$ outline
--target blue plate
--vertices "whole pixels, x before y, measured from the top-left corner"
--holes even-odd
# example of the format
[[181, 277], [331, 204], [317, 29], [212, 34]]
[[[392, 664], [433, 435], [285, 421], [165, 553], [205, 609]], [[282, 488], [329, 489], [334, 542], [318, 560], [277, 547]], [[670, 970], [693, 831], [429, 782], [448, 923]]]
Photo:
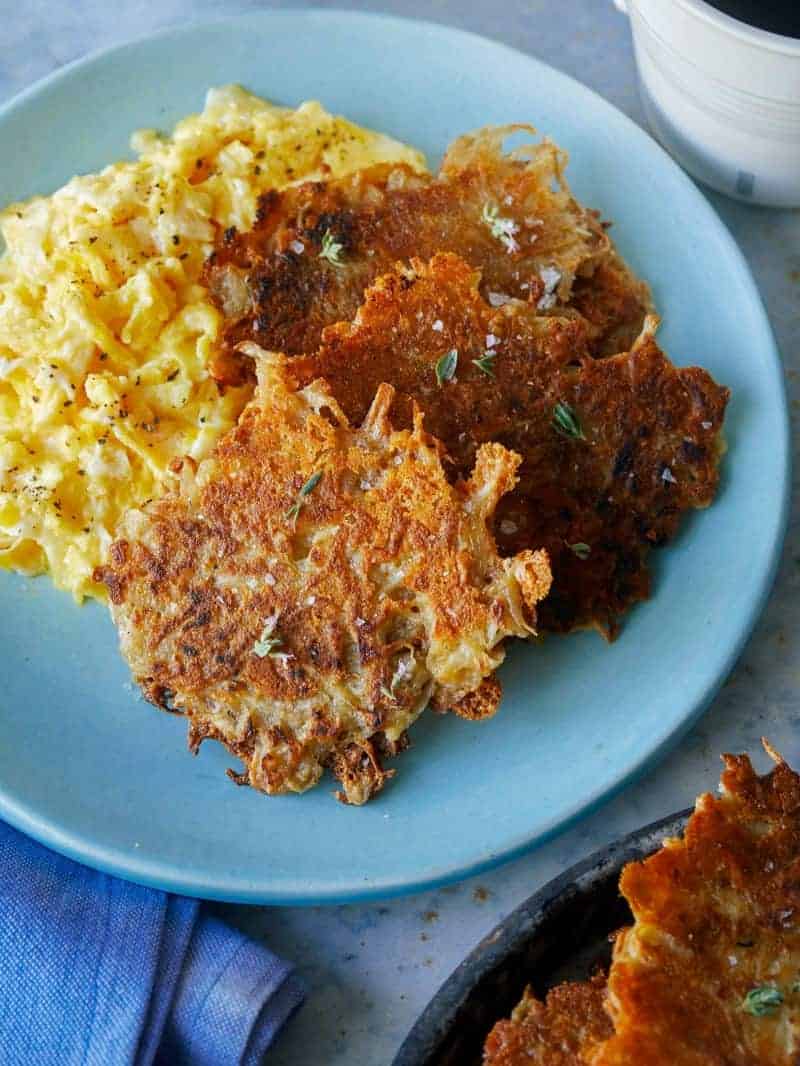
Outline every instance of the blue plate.
[[734, 663], [770, 589], [784, 529], [788, 487], [788, 424], [780, 363], [756, 287], [735, 244], [700, 192], [646, 134], [595, 94], [533, 59], [486, 40], [439, 26], [361, 14], [313, 11], [257, 13], [171, 31], [71, 65], [22, 95], [0, 112], [0, 202], [53, 190], [77, 171], [91, 171], [128, 154], [128, 134], [142, 126], [166, 127], [201, 107], [207, 87], [235, 81], [276, 102], [294, 105], [307, 98], [422, 147], [434, 164], [451, 138], [478, 125], [529, 119], [572, 152], [569, 178], [578, 196], [614, 220], [616, 240], [635, 268], [650, 280], [665, 320], [661, 339], [677, 363], [700, 363], [733, 390], [727, 425], [729, 446], [718, 503], [690, 521], [678, 541], [659, 557], [654, 598], [634, 611], [613, 647], [591, 633], [512, 649], [502, 675], [506, 696], [498, 717], [481, 725], [430, 715], [413, 728], [414, 748], [398, 761], [398, 777], [365, 809], [341, 807], [325, 785], [304, 796], [269, 798], [231, 785], [222, 772], [232, 761], [218, 745], [206, 744], [196, 760], [185, 752], [185, 723], [146, 706], [135, 695], [107, 611], [94, 603], [80, 609], [43, 579], [0, 576], [0, 645], [3, 657], [0, 726], [0, 815], [28, 833], [83, 862], [141, 882], [188, 894], [250, 902], [317, 903], [398, 894], [465, 876], [510, 858], [568, 825], [654, 763], [696, 719]]

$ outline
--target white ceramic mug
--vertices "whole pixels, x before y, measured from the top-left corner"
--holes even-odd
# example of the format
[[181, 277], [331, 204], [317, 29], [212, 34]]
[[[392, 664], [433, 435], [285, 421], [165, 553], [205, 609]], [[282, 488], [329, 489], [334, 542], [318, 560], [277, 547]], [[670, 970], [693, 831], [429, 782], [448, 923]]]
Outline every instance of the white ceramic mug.
[[630, 15], [643, 104], [649, 124], [659, 141], [692, 175], [716, 189], [742, 200], [774, 206], [800, 207], [800, 40], [756, 29], [717, 10], [701, 0], [614, 0], [617, 7]]

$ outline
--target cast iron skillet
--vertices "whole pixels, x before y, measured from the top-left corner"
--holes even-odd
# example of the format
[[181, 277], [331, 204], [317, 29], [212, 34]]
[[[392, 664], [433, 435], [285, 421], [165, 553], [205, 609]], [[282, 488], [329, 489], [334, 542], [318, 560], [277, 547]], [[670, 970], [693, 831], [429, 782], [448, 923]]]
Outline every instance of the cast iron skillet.
[[599, 965], [606, 969], [610, 960], [610, 935], [631, 921], [630, 909], [618, 893], [618, 877], [625, 863], [644, 858], [659, 848], [664, 838], [681, 834], [691, 809], [646, 826], [607, 847], [557, 877], [513, 911], [471, 953], [446, 980], [413, 1027], [394, 1060], [393, 1066], [481, 1066], [483, 1041], [496, 1021], [508, 1016], [529, 983], [539, 997], [560, 981], [589, 977]]

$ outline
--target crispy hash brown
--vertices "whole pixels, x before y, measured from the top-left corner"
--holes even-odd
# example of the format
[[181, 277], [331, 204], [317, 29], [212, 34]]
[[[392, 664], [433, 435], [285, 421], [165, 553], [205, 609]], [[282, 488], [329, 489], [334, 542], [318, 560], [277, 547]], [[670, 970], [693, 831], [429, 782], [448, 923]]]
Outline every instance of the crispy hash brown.
[[633, 913], [634, 924], [617, 935], [607, 982], [599, 974], [590, 982], [560, 985], [541, 1003], [528, 991], [510, 1019], [498, 1022], [485, 1041], [484, 1066], [684, 1066], [796, 1066], [800, 1052], [800, 776], [768, 748], [778, 764], [770, 774], [757, 776], [747, 756], [725, 756], [720, 796], [700, 795], [682, 839], [669, 839], [648, 859], [624, 867], [619, 886]]
[[[601, 358], [629, 350], [643, 329], [646, 314], [652, 312], [652, 303], [648, 286], [636, 276], [613, 248], [598, 264], [590, 276], [577, 276], [568, 305], [583, 317], [587, 326], [590, 348], [593, 355]], [[558, 313], [557, 307], [552, 313]]]
[[682, 840], [667, 840], [661, 850], [643, 862], [626, 866], [619, 885], [634, 914], [635, 924], [617, 939], [609, 978], [607, 1004], [616, 1034], [587, 1060], [592, 1066], [629, 1066], [633, 1063], [671, 1066], [796, 1066], [800, 1053], [800, 777], [781, 760], [770, 774], [759, 778], [746, 756], [725, 756], [721, 796], [701, 795]]
[[[323, 376], [352, 424], [363, 419], [378, 385], [386, 380], [398, 390], [394, 416], [404, 427], [411, 424], [413, 401], [423, 406], [428, 430], [441, 440], [461, 477], [470, 470], [479, 446], [495, 440], [524, 457], [517, 487], [499, 503], [495, 528], [502, 555], [544, 545], [553, 567], [554, 588], [539, 610], [540, 628], [556, 632], [592, 625], [612, 636], [619, 613], [649, 593], [646, 553], [672, 536], [687, 509], [709, 505], [717, 487], [721, 428], [728, 393], [699, 368], [676, 369], [655, 344], [653, 319], [629, 352], [598, 361], [590, 356], [586, 323], [579, 317], [542, 316], [520, 300], [492, 309], [480, 296], [478, 273], [453, 254], [441, 254], [426, 265], [417, 260], [379, 279], [368, 291], [354, 321], [327, 328], [317, 355], [293, 363], [305, 380]], [[448, 353], [456, 353], [453, 374], [444, 380]]]
[[508, 1020], [502, 1020], [495, 1024], [486, 1041], [483, 1060], [484, 1066], [585, 1066], [582, 1050], [602, 1042], [612, 1035], [611, 1021], [604, 1007], [605, 977], [598, 974], [589, 981], [562, 984], [552, 989], [543, 1003], [528, 989]]
[[438, 176], [422, 175], [405, 166], [376, 166], [337, 181], [308, 183], [263, 197], [255, 227], [243, 235], [227, 229], [206, 266], [206, 281], [226, 320], [220, 352], [211, 370], [222, 383], [237, 384], [251, 371], [235, 348], [244, 339], [293, 355], [314, 351], [325, 326], [354, 317], [366, 288], [381, 274], [414, 256], [426, 260], [441, 251], [456, 253], [481, 272], [481, 293], [496, 305], [514, 296], [545, 312], [571, 301], [574, 280], [580, 279], [580, 305], [592, 325], [590, 340], [598, 354], [625, 349], [640, 331], [651, 300], [646, 286], [632, 277], [617, 256], [610, 259], [594, 288], [590, 277], [609, 256], [611, 244], [596, 215], [574, 201], [563, 175], [567, 155], [547, 139], [503, 154], [503, 142], [511, 133], [532, 130], [529, 126], [487, 127], [452, 143]]
[[180, 490], [126, 515], [106, 566], [96, 574], [107, 585], [123, 653], [148, 700], [189, 717], [190, 748], [209, 737], [222, 741], [245, 765], [237, 780], [271, 793], [306, 790], [329, 765], [342, 783], [341, 799], [362, 804], [390, 777], [380, 759], [403, 748], [407, 728], [427, 704], [477, 719], [493, 713], [500, 698], [500, 685], [489, 676], [504, 658], [503, 639], [533, 630], [536, 604], [549, 591], [550, 575], [546, 553], [527, 551], [501, 561], [488, 526], [498, 498], [514, 486], [519, 459], [497, 443], [479, 449], [470, 478], [452, 486], [444, 476], [440, 445], [423, 431], [421, 413], [413, 411], [411, 428], [394, 431], [388, 418], [394, 392], [388, 384], [379, 387], [359, 429], [352, 429], [324, 382], [314, 381], [299, 392], [283, 357], [249, 350], [260, 376], [256, 393], [238, 423], [199, 467], [185, 463]]

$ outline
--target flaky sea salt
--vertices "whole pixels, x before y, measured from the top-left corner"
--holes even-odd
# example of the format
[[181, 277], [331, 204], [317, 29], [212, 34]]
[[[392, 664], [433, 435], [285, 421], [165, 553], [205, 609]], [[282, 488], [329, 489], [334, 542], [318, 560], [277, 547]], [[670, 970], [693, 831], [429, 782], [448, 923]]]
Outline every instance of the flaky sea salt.
[[512, 298], [508, 295], [504, 293], [492, 292], [488, 292], [488, 298], [489, 304], [493, 307], [500, 307], [510, 302]]
[[544, 285], [544, 291], [538, 302], [537, 307], [542, 310], [551, 308], [555, 305], [557, 297], [556, 290], [562, 278], [562, 274], [557, 268], [550, 266], [540, 268], [539, 275]]

